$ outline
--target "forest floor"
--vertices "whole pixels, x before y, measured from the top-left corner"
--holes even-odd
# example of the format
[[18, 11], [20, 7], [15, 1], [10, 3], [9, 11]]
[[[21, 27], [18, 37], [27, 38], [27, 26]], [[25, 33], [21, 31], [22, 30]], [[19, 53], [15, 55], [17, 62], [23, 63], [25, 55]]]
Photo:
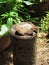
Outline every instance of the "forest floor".
[[[44, 38], [45, 32], [42, 36], [40, 32], [37, 36], [38, 38], [37, 39], [37, 52], [36, 61], [36, 65], [49, 65], [49, 38], [48, 40], [45, 36]], [[38, 36], [39, 36], [40, 37], [38, 37]]]

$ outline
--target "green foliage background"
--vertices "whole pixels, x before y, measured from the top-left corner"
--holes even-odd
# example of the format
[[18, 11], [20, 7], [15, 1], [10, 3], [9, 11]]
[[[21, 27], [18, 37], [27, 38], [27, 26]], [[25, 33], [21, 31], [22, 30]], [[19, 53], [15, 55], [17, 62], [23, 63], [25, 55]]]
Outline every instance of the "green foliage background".
[[46, 16], [44, 16], [41, 20], [41, 25], [40, 23], [41, 31], [47, 32], [45, 33], [49, 33], [49, 11], [46, 12]]
[[[5, 33], [5, 34], [10, 31], [10, 29], [12, 25], [12, 24], [16, 24], [22, 21], [30, 21], [34, 22], [38, 20], [38, 18], [32, 18], [30, 12], [33, 13], [35, 13], [35, 11], [34, 10], [30, 10], [30, 11], [26, 8], [29, 7], [31, 7], [35, 4], [37, 4], [43, 1], [44, 0], [26, 0], [28, 1], [24, 0], [0, 0], [0, 36], [3, 36], [4, 34]], [[3, 27], [3, 30], [5, 26], [6, 30], [3, 31], [2, 29]], [[5, 32], [3, 33], [1, 32]]]

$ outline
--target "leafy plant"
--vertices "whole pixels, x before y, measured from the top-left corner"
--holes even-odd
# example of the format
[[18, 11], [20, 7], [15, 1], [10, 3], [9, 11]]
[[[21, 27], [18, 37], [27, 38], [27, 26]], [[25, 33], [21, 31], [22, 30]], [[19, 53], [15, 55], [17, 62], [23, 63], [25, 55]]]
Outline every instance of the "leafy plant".
[[30, 0], [25, 1], [27, 0], [20, 0], [22, 1], [16, 0], [16, 3], [13, 9], [15, 11], [19, 14], [19, 19], [22, 21], [30, 21], [34, 22], [38, 21], [38, 18], [34, 18], [30, 15], [36, 12], [34, 10], [30, 10], [27, 8], [31, 8], [34, 4], [38, 4], [33, 0], [34, 1]]
[[[38, 18], [32, 18], [30, 13], [35, 13], [35, 11], [34, 10], [30, 10], [30, 12], [27, 8], [28, 6], [31, 7], [33, 5], [43, 1], [44, 0], [36, 0], [38, 1], [34, 0], [26, 0], [28, 1], [24, 0], [0, 0], [0, 36], [2, 36], [10, 31], [12, 25], [15, 24], [16, 24], [22, 21], [30, 21], [34, 22], [38, 20]], [[6, 30], [3, 30], [4, 29]]]
[[[19, 23], [20, 20], [18, 18], [18, 13], [14, 12], [8, 12], [10, 13], [5, 12], [7, 13], [1, 15], [0, 22], [0, 28], [1, 32], [0, 30], [0, 36], [1, 36], [7, 33], [7, 32], [11, 32], [10, 31], [12, 24], [16, 24]], [[3, 27], [5, 30], [2, 30]], [[5, 29], [4, 27], [5, 25]], [[4, 32], [3, 33], [3, 31], [4, 31]]]
[[46, 15], [47, 16], [45, 16], [41, 19], [41, 23], [40, 26], [42, 31], [47, 32], [48, 32], [49, 26], [49, 12], [47, 12]]

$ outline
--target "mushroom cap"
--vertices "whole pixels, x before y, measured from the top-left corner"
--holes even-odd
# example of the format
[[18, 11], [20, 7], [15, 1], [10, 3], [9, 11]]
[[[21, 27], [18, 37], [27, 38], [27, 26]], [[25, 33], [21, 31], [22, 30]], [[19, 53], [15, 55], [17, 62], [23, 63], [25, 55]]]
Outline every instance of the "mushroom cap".
[[38, 28], [33, 24], [30, 22], [22, 22], [20, 23], [11, 27], [14, 27], [11, 29], [14, 35], [14, 33], [21, 35], [30, 35], [34, 33], [35, 33], [35, 30], [36, 32]]

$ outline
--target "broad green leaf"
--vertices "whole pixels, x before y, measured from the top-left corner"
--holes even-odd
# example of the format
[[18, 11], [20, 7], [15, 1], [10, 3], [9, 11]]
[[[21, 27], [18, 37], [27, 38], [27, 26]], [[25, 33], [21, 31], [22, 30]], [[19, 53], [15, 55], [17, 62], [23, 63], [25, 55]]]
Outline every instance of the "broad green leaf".
[[13, 18], [8, 18], [7, 22], [7, 26], [10, 31], [10, 29], [13, 23]]
[[4, 35], [8, 32], [8, 29], [6, 25], [5, 24], [1, 26], [0, 37]]
[[23, 2], [27, 5], [30, 5], [35, 4], [29, 1], [25, 1]]

